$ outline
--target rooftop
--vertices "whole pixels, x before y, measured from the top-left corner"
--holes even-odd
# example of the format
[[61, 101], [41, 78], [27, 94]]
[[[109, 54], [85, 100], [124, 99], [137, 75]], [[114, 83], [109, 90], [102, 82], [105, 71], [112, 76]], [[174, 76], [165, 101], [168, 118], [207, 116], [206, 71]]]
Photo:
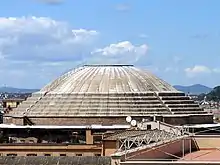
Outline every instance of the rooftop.
[[65, 93], [69, 94], [74, 93], [89, 93], [87, 92], [94, 93], [116, 93], [139, 92], [143, 92], [174, 91], [178, 91], [170, 85], [161, 79], [157, 77], [148, 71], [137, 68], [132, 65], [122, 65], [116, 64], [114, 65], [85, 65], [81, 67], [71, 70], [43, 88], [39, 93], [47, 92], [56, 94], [57, 93], [61, 93], [61, 94]]
[[218, 149], [216, 149], [212, 148], [214, 149], [202, 150], [196, 151], [188, 154], [178, 161], [220, 161], [220, 150]]
[[27, 125], [24, 126], [11, 124], [0, 124], [0, 128], [3, 129], [13, 128], [20, 129], [28, 129], [26, 128], [31, 129], [114, 129], [112, 130], [119, 129], [126, 129], [130, 128], [130, 125], [94, 125], [96, 124], [92, 125], [79, 125], [63, 126], [47, 125], [35, 125], [31, 126]]
[[[25, 116], [34, 118], [33, 123], [41, 125], [43, 123], [46, 125], [53, 123], [55, 125], [61, 124], [67, 122], [67, 120], [58, 121], [42, 120], [37, 120], [36, 118], [55, 117], [112, 117], [111, 121], [115, 121], [114, 117], [121, 117], [121, 121], [114, 122], [111, 124], [124, 124], [126, 116], [131, 116], [142, 117], [156, 115], [183, 115], [201, 114], [208, 115], [198, 105], [182, 92], [178, 91], [169, 84], [151, 73], [143, 69], [137, 68], [132, 65], [115, 65], [86, 65], [74, 69], [68, 72], [47, 85], [38, 92], [34, 93], [25, 101], [20, 104], [16, 110], [10, 111], [8, 115], [14, 117]], [[94, 121], [91, 119], [86, 119], [85, 124], [89, 124], [101, 121], [94, 124], [109, 123], [109, 121], [103, 119]], [[82, 124], [82, 120], [78, 120], [75, 124], [79, 122]]]
[[122, 131], [117, 131], [110, 135], [104, 138], [104, 140], [111, 140], [109, 141], [113, 140], [124, 139], [128, 137], [141, 135], [146, 134], [152, 131], [146, 130], [124, 130]]
[[130, 64], [87, 64], [82, 66], [87, 67], [130, 67], [128, 66], [132, 67], [135, 65]]

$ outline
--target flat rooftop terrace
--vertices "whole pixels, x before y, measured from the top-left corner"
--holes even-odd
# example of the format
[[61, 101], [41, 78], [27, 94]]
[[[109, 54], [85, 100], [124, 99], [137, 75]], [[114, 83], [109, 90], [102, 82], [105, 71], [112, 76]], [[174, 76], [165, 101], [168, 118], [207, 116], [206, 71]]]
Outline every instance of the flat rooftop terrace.
[[216, 161], [220, 162], [220, 150], [218, 149], [204, 149], [206, 150], [201, 150], [197, 151], [187, 154], [181, 159], [179, 160], [180, 162], [185, 161], [200, 161], [198, 162], [205, 161]]
[[126, 162], [122, 162], [119, 164], [124, 165], [218, 165], [220, 164], [219, 160], [218, 162], [212, 161], [205, 161], [207, 162], [201, 161], [181, 161], [177, 162], [161, 161], [162, 162], [154, 161], [128, 161]]
[[127, 154], [125, 157], [125, 161], [121, 161], [120, 164], [123, 165], [131, 164], [134, 165], [151, 165], [149, 164], [156, 165], [173, 165], [177, 164], [180, 165], [184, 164], [191, 165], [197, 164], [202, 165], [211, 165], [218, 164], [220, 165], [220, 135], [191, 135], [178, 140], [171, 141], [167, 143], [162, 145], [158, 145], [148, 149], [145, 149], [137, 151], [131, 154]]

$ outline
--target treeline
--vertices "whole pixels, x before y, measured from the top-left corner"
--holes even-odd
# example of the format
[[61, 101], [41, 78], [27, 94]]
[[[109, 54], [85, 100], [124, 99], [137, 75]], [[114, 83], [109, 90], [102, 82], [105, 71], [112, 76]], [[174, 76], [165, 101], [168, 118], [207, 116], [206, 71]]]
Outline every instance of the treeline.
[[208, 101], [220, 101], [220, 86], [216, 86], [218, 87], [215, 87], [212, 91], [207, 94], [201, 94], [198, 96], [198, 100], [203, 100], [206, 95], [207, 102]]

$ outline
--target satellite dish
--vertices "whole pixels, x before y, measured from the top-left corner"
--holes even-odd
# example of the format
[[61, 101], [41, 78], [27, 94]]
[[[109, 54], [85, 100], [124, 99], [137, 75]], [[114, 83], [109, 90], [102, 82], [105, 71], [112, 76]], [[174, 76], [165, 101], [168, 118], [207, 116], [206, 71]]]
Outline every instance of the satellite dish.
[[126, 120], [129, 124], [132, 120], [131, 116], [127, 116], [126, 119]]
[[132, 120], [131, 123], [131, 124], [133, 127], [136, 126], [137, 123], [136, 120]]

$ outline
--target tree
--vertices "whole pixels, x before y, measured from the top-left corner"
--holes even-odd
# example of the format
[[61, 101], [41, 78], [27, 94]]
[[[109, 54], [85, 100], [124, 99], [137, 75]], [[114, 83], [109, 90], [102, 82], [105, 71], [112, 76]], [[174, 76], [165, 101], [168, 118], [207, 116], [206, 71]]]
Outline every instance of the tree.
[[199, 102], [200, 101], [204, 100], [204, 99], [206, 95], [207, 94], [203, 93], [197, 96], [199, 97], [197, 98]]
[[216, 101], [220, 101], [220, 86], [218, 86], [214, 88], [211, 92], [207, 94], [207, 99], [210, 100]]

